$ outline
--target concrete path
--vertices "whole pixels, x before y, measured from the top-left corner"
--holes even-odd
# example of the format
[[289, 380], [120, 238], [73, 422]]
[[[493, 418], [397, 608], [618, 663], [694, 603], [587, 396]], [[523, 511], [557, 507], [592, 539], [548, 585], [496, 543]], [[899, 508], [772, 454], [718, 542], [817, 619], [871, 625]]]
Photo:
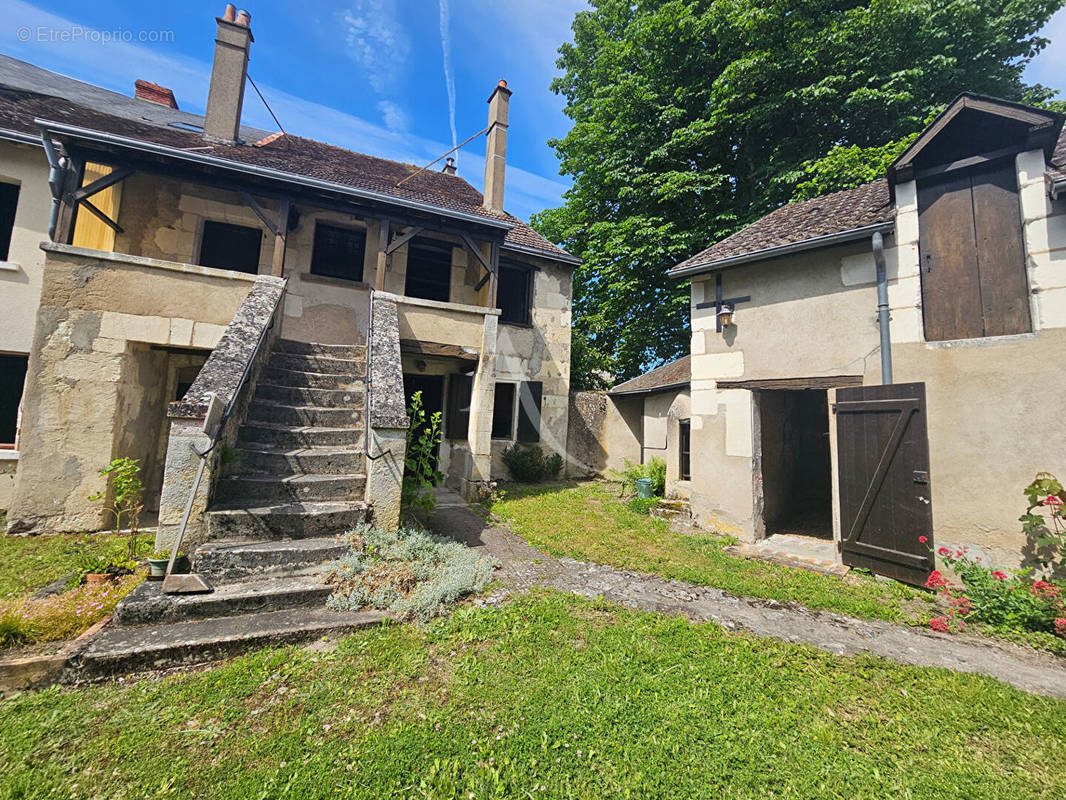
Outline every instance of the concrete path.
[[1066, 699], [1066, 660], [1014, 645], [902, 626], [880, 621], [868, 621], [828, 612], [817, 612], [797, 605], [737, 597], [716, 589], [566, 558], [555, 558], [538, 551], [508, 529], [485, 521], [454, 492], [439, 490], [437, 507], [428, 525], [434, 531], [491, 554], [502, 562], [499, 579], [512, 590], [546, 586], [647, 611], [682, 614], [694, 620], [715, 622], [730, 630], [743, 631], [788, 642], [807, 644], [838, 655], [872, 654], [914, 666], [939, 667], [991, 676], [1028, 692]]

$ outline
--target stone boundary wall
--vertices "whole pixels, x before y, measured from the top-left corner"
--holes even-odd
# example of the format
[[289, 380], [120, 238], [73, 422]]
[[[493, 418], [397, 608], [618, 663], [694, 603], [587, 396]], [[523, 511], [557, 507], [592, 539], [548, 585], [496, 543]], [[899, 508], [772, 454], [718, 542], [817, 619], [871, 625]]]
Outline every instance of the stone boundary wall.
[[566, 474], [571, 477], [589, 477], [603, 474], [607, 464], [607, 453], [606, 432], [608, 397], [604, 391], [578, 391], [570, 393], [568, 406], [567, 459]]

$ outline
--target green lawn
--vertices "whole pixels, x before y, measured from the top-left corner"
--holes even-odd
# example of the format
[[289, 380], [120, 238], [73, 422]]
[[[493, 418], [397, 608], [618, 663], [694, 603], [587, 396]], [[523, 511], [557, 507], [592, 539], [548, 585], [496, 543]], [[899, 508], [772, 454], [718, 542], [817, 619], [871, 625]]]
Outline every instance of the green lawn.
[[396, 625], [355, 634], [329, 653], [294, 647], [257, 652], [202, 673], [77, 689], [53, 689], [0, 702], [0, 798], [262, 798], [413, 797], [444, 798], [788, 797], [801, 798], [1060, 798], [1066, 795], [1066, 704], [1021, 693], [987, 678], [906, 667], [868, 658], [842, 659], [813, 649], [728, 633], [715, 625], [630, 611], [544, 590], [499, 608], [465, 608], [428, 626]]
[[728, 555], [724, 550], [731, 540], [701, 532], [681, 533], [672, 531], [666, 521], [632, 511], [619, 498], [616, 486], [601, 482], [563, 485], [506, 487], [501, 498], [490, 502], [491, 510], [532, 545], [556, 556], [567, 556], [718, 588], [742, 596], [797, 602], [814, 609], [825, 609], [867, 618], [920, 623], [929, 620], [933, 606], [929, 594], [894, 582], [881, 582], [867, 576], [852, 575], [845, 579]]
[[[9, 536], [0, 531], [0, 598], [18, 597], [34, 591], [75, 570], [81, 555], [106, 555], [115, 551], [122, 551], [126, 544], [126, 534], [65, 534], [34, 536]], [[150, 537], [142, 537], [142, 541], [150, 541]]]

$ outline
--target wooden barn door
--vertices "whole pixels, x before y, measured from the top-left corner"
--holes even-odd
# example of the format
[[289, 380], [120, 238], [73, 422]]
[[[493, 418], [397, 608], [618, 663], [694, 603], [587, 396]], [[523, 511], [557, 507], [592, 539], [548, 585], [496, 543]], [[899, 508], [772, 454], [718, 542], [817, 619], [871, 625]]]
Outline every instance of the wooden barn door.
[[934, 565], [932, 523], [924, 383], [838, 388], [834, 408], [837, 424], [842, 563], [916, 585], [923, 585]]

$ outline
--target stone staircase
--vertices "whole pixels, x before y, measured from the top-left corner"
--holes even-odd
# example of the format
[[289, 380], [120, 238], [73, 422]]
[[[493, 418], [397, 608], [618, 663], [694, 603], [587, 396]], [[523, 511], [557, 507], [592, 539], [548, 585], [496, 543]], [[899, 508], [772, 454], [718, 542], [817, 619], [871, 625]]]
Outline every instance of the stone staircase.
[[207, 514], [208, 540], [191, 553], [192, 571], [205, 577], [214, 590], [208, 594], [163, 595], [158, 582], [144, 582], [117, 606], [112, 624], [71, 660], [70, 674], [77, 680], [201, 662], [259, 645], [347, 631], [379, 622], [384, 617], [378, 612], [335, 613], [324, 609], [330, 589], [326, 582], [332, 563], [347, 550], [339, 535], [371, 517], [365, 495], [365, 348], [278, 340], [259, 379], [232, 457], [227, 456]]
[[260, 378], [245, 421], [239, 433], [235, 459], [224, 466], [224, 476], [219, 482], [207, 517], [209, 540], [301, 538], [345, 531], [368, 518], [365, 490], [364, 420], [365, 408], [365, 348], [361, 346], [338, 346], [279, 340]]

